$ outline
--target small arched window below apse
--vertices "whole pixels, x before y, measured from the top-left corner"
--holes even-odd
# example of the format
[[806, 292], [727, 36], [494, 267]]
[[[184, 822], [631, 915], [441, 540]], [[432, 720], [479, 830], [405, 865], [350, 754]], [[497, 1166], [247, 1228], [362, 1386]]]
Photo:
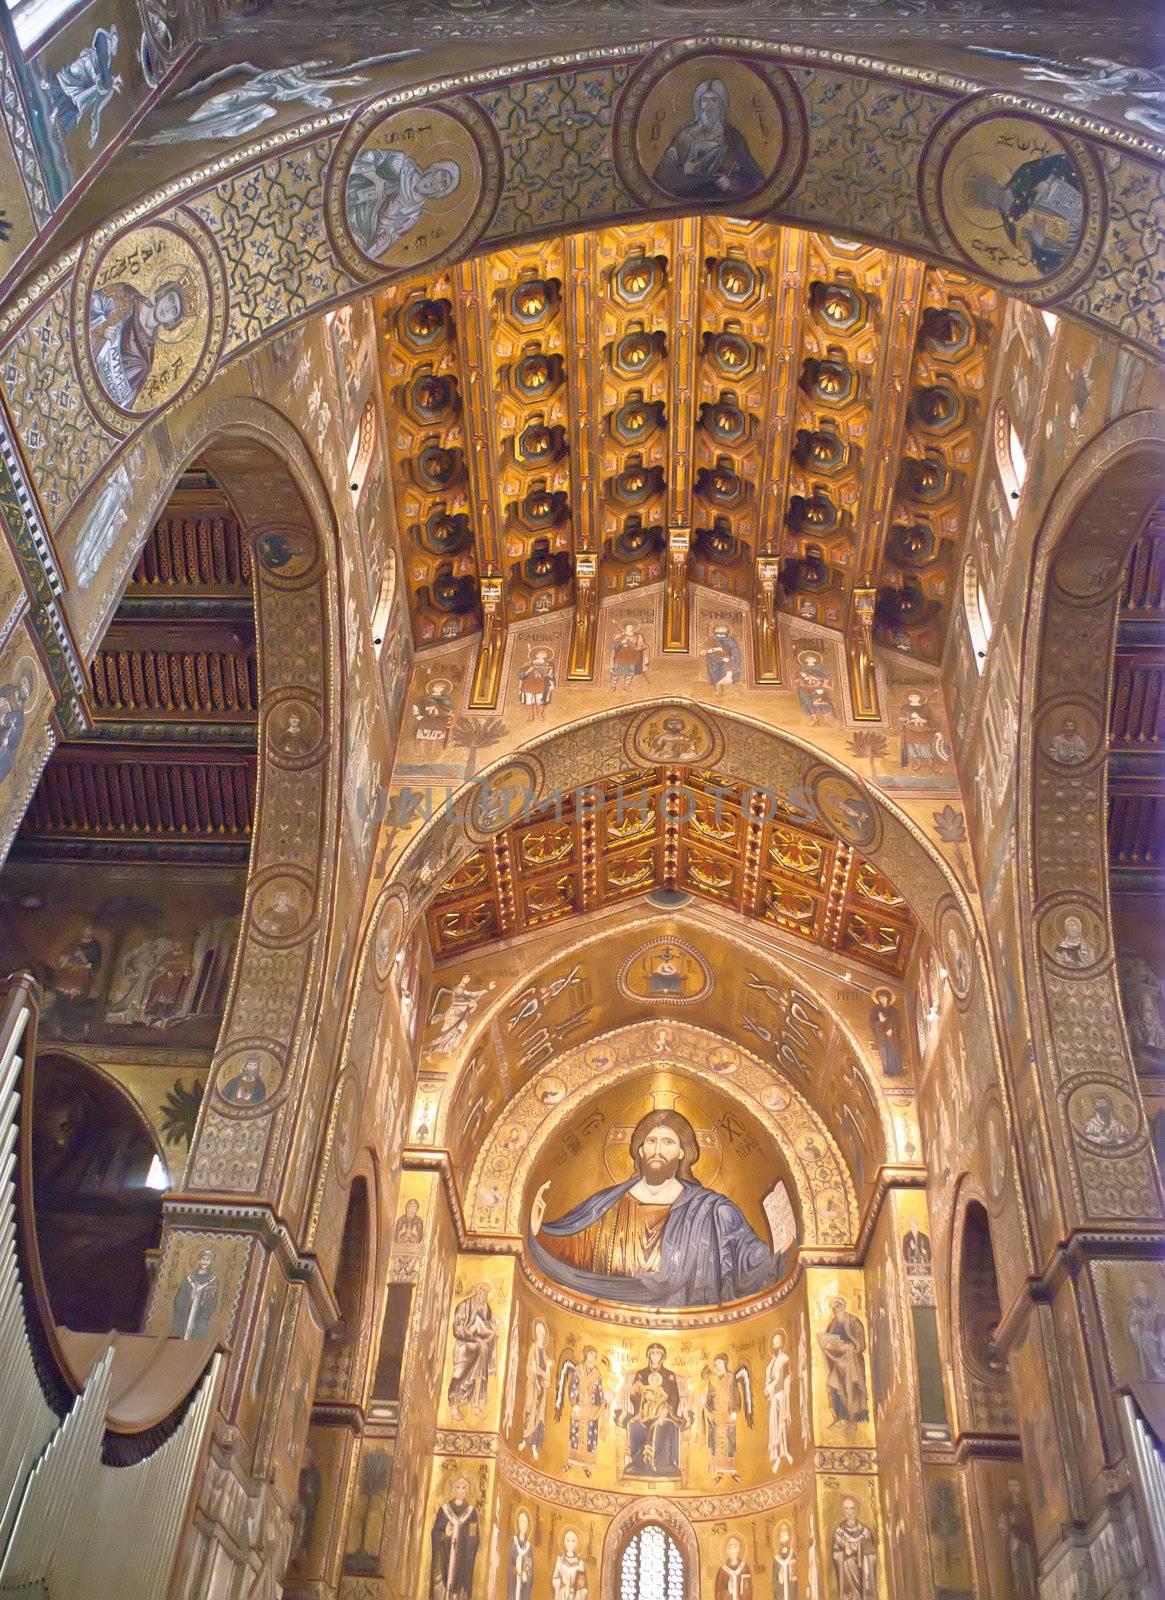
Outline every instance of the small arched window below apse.
[[993, 631], [993, 621], [984, 588], [980, 580], [974, 557], [967, 556], [963, 570], [963, 594], [965, 615], [978, 671], [982, 673]]
[[683, 1553], [675, 1540], [665, 1528], [655, 1523], [645, 1523], [628, 1540], [620, 1559], [618, 1600], [685, 1600], [685, 1566]]
[[995, 447], [997, 467], [1011, 516], [1016, 516], [1028, 470], [1028, 463], [1022, 442], [1005, 405], [1001, 403], [996, 407], [995, 420]]

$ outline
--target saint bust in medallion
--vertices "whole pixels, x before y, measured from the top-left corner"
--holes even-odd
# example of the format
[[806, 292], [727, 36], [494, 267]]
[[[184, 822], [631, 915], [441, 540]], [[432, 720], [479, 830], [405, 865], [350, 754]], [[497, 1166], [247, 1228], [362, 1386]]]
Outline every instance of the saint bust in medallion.
[[763, 1242], [735, 1203], [691, 1176], [701, 1154], [692, 1124], [678, 1111], [656, 1109], [641, 1117], [631, 1136], [630, 1151], [635, 1173], [631, 1178], [597, 1192], [554, 1221], [545, 1220], [549, 1181], [541, 1186], [532, 1204], [528, 1245], [532, 1262], [549, 1277], [574, 1292], [614, 1302], [653, 1307], [711, 1306], [742, 1298], [772, 1287], [782, 1275], [785, 1256]]

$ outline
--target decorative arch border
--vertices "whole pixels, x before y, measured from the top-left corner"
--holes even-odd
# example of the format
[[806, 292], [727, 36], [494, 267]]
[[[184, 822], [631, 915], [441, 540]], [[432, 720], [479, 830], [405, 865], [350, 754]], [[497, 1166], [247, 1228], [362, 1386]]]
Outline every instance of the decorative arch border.
[[[347, 266], [327, 226], [342, 173], [332, 155], [353, 130], [414, 108], [471, 107], [497, 140], [496, 207], [484, 204], [458, 249], [464, 255], [511, 240], [682, 209], [662, 195], [650, 214], [620, 166], [614, 115], [630, 80], [690, 50], [730, 56], [745, 66], [781, 79], [788, 101], [786, 145], [796, 146], [795, 127], [812, 127], [804, 164], [791, 162], [787, 191], [763, 213], [781, 221], [910, 251], [967, 271], [943, 221], [945, 130], [970, 128], [980, 143], [998, 123], [1000, 141], [1019, 117], [1074, 162], [1080, 184], [1091, 192], [1089, 233], [1054, 272], [1006, 289], [1160, 353], [1160, 306], [1142, 291], [1151, 263], [1139, 224], [1144, 195], [1157, 181], [1162, 148], [1142, 135], [962, 76], [797, 44], [678, 33], [668, 41], [600, 45], [385, 89], [246, 143], [138, 197], [27, 280], [0, 316], [0, 391], [13, 428], [1, 442], [10, 506], [24, 526], [18, 541], [37, 603], [36, 614], [61, 697], [68, 702], [79, 685], [80, 664], [69, 635], [63, 581], [51, 543], [84, 493], [122, 448], [262, 340], [426, 261], [420, 249], [365, 278]], [[86, 316], [74, 317], [74, 286], [83, 263], [122, 245], [147, 226], [195, 238], [215, 359], [199, 362], [165, 403], [127, 418], [126, 434], [108, 425], [85, 351]], [[577, 193], [563, 189], [554, 160], [546, 162], [547, 188], [533, 193], [524, 160], [532, 123], [544, 115], [547, 139], [554, 141], [562, 114], [554, 102], [579, 90], [579, 79], [601, 136]], [[895, 161], [866, 165], [886, 182], [882, 192], [836, 180], [834, 151], [856, 128], [872, 150], [894, 141]], [[258, 238], [293, 236], [304, 243], [282, 277], [271, 277], [253, 248]], [[537, 83], [527, 114], [508, 123], [500, 105]], [[902, 97], [909, 96], [913, 147], [902, 159]], [[991, 261], [985, 257], [970, 266], [990, 281]]]
[[625, 1548], [640, 1528], [652, 1524], [658, 1525], [676, 1541], [684, 1561], [684, 1600], [699, 1600], [700, 1584], [700, 1563], [699, 1548], [694, 1527], [675, 1500], [644, 1496], [622, 1509], [612, 1518], [605, 1532], [601, 1560], [600, 1595], [615, 1597], [619, 1595], [619, 1568]]
[[[547, 1143], [565, 1119], [603, 1092], [634, 1077], [642, 1068], [642, 1059], [615, 1061], [599, 1074], [587, 1058], [603, 1048], [618, 1054], [621, 1045], [631, 1048], [641, 1039], [651, 1048], [650, 1033], [665, 1029], [671, 1037], [666, 1051], [651, 1050], [652, 1063], [682, 1078], [704, 1083], [704, 1075], [686, 1057], [685, 1044], [692, 1053], [711, 1044], [728, 1043], [723, 1036], [685, 1021], [639, 1021], [607, 1032], [555, 1058], [544, 1070], [562, 1079], [567, 1093], [560, 1103], [548, 1107], [537, 1100], [535, 1078], [523, 1086], [497, 1118], [474, 1163], [466, 1197], [467, 1222], [475, 1233], [521, 1236], [525, 1196], [531, 1172]], [[847, 1248], [855, 1243], [860, 1222], [854, 1186], [843, 1156], [819, 1113], [788, 1079], [766, 1067], [755, 1055], [732, 1042], [731, 1048], [740, 1058], [739, 1071], [717, 1081], [721, 1093], [764, 1127], [782, 1154], [796, 1187], [802, 1223], [802, 1247]], [[810, 1131], [824, 1141], [831, 1175], [816, 1183], [793, 1143], [798, 1133]], [[490, 1172], [499, 1163], [501, 1127], [525, 1123], [529, 1134], [516, 1161], [508, 1165], [508, 1180], [503, 1186], [501, 1173]], [[815, 1200], [828, 1194], [839, 1196], [845, 1206], [845, 1237], [827, 1238]], [[776, 1086], [787, 1094], [787, 1106], [777, 1115], [762, 1101], [763, 1090]], [[494, 1176], [502, 1200], [492, 1205], [483, 1193], [485, 1183]], [[502, 1213], [495, 1222], [488, 1221], [487, 1213]]]
[[[1021, 652], [1019, 884], [1019, 917], [1038, 1073], [1058, 1146], [1070, 1153], [1066, 1176], [1071, 1199], [1069, 1225], [1126, 1220], [1160, 1222], [1165, 1210], [1120, 1001], [1108, 877], [1105, 740], [1113, 677], [1113, 642], [1127, 558], [1165, 481], [1165, 416], [1144, 410], [1121, 418], [1093, 440], [1075, 459], [1051, 500], [1036, 547], [1029, 612]], [[1089, 1085], [1122, 1096], [1137, 1124], [1122, 1145], [1100, 1151], [1083, 1139], [1077, 1110]], [[1056, 724], [1068, 706], [1078, 706], [1099, 730], [1097, 748], [1075, 766], [1053, 760], [1046, 746]], [[1055, 929], [1066, 915], [1080, 914], [1096, 945], [1094, 961], [1074, 971], [1055, 959]]]
[[[608, 936], [606, 924], [584, 925], [581, 938], [566, 946], [559, 946], [539, 965], [524, 972], [511, 988], [492, 996], [460, 1048], [442, 1090], [434, 1125], [434, 1142], [448, 1145], [448, 1132], [465, 1078], [478, 1048], [496, 1024], [497, 1018], [513, 1001], [514, 987], [527, 987], [549, 969]], [[814, 1001], [828, 1019], [837, 1040], [858, 1067], [877, 1113], [884, 1160], [889, 1164], [896, 1160], [896, 1126], [883, 1082], [850, 1024], [819, 994]], [[766, 946], [763, 957], [765, 965], [792, 987], [804, 981], [794, 968], [795, 952], [779, 953]], [[737, 926], [735, 918], [718, 925], [718, 934], [742, 952], [756, 950], [747, 926]], [[641, 1016], [608, 1027], [584, 1041], [588, 1049], [602, 1039], [639, 1024]], [[757, 1058], [754, 1050], [729, 1034], [717, 1035], [725, 1044], [753, 1061]], [[790, 1085], [793, 1080], [778, 1068], [764, 1068], [772, 1084]], [[700, 914], [712, 908], [701, 907], [688, 929], [693, 938], [708, 928]], [[828, 1124], [828, 1116], [816, 1107], [812, 1095], [797, 1091], [815, 1113]], [[492, 1127], [495, 1133], [506, 1114], [504, 1107], [496, 1113]], [[670, 1020], [657, 1017], [650, 1020], [653, 1027], [674, 1025]], [[553, 1069], [550, 1062], [531, 1073], [528, 1083], [539, 1074]], [[467, 1211], [472, 1211], [472, 1189], [468, 1189]], [[708, 1037], [711, 1030], [696, 1028], [697, 1033]], [[829, 1064], [825, 1061], [821, 1073], [830, 1074]]]
[[[306, 447], [286, 417], [264, 401], [232, 396], [210, 405], [174, 439], [174, 468], [133, 531], [139, 546], [187, 462], [205, 460], [226, 492], [255, 548], [255, 596], [260, 675], [259, 764], [255, 821], [241, 926], [224, 1016], [181, 1190], [165, 1201], [162, 1256], [152, 1302], [151, 1324], [161, 1326], [174, 1280], [184, 1272], [182, 1237], [213, 1224], [225, 1204], [243, 1233], [265, 1231], [259, 1210], [272, 1205], [291, 1230], [282, 1247], [295, 1251], [315, 1166], [311, 1158], [327, 1090], [315, 1063], [340, 827], [343, 693], [340, 688], [337, 531], [324, 484]], [[270, 1092], [259, 1106], [233, 1107], [221, 1089], [250, 1053], [260, 1057]], [[292, 701], [309, 711], [303, 724], [315, 731], [300, 745], [288, 743], [281, 718]], [[280, 535], [295, 555], [276, 571], [263, 556], [263, 540]], [[288, 885], [289, 920], [272, 919], [272, 885]], [[249, 1246], [231, 1255], [231, 1273], [241, 1280], [256, 1257]], [[313, 1269], [312, 1288], [328, 1299]]]

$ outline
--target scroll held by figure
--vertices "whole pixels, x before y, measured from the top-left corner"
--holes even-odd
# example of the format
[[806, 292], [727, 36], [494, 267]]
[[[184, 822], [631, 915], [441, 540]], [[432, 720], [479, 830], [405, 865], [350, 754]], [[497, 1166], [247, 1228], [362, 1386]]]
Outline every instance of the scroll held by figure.
[[559, 1218], [545, 1220], [549, 1182], [541, 1186], [532, 1204], [528, 1245], [531, 1260], [544, 1275], [576, 1293], [611, 1302], [663, 1308], [716, 1305], [748, 1297], [774, 1286], [782, 1276], [786, 1254], [762, 1241], [735, 1202], [692, 1176], [701, 1152], [692, 1124], [678, 1111], [656, 1109], [639, 1118], [629, 1141], [634, 1176], [594, 1193]]

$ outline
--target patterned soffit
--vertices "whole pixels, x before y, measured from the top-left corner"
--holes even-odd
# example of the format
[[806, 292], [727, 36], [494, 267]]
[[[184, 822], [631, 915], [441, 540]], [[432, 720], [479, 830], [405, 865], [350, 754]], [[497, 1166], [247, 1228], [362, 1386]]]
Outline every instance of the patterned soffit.
[[258, 689], [250, 548], [229, 502], [208, 473], [195, 467], [184, 475], [150, 536], [92, 665], [83, 705], [91, 734], [59, 744], [45, 769], [14, 845], [15, 855], [106, 859], [247, 860], [254, 811]]
[[864, 632], [932, 662], [941, 657], [976, 464], [987, 441], [991, 370], [1004, 303], [999, 293], [958, 274], [864, 245], [764, 223], [691, 217], [586, 232], [492, 254], [395, 285], [377, 299], [393, 483], [418, 647], [485, 629], [474, 703], [490, 704], [488, 679], [508, 621], [573, 607], [571, 677], [592, 675], [598, 597], [666, 577], [665, 637], [669, 649], [686, 649], [689, 582], [754, 601], [762, 681], [765, 621], [775, 607], [841, 631]]
[[904, 897], [868, 862], [828, 830], [790, 811], [765, 815], [772, 802], [719, 771], [661, 767], [653, 772], [631, 771], [564, 803], [560, 812], [515, 820], [462, 862], [427, 910], [429, 930], [435, 960], [661, 889], [682, 890], [761, 920], [793, 937], [896, 977], [905, 973], [917, 927]]
[[1162, 763], [1162, 742], [1165, 735], [1165, 507], [1157, 507], [1131, 554], [1118, 626], [1110, 716], [1108, 764], [1109, 850], [1112, 888], [1116, 891], [1161, 892], [1163, 887], [1162, 845], [1165, 840], [1165, 767]]

